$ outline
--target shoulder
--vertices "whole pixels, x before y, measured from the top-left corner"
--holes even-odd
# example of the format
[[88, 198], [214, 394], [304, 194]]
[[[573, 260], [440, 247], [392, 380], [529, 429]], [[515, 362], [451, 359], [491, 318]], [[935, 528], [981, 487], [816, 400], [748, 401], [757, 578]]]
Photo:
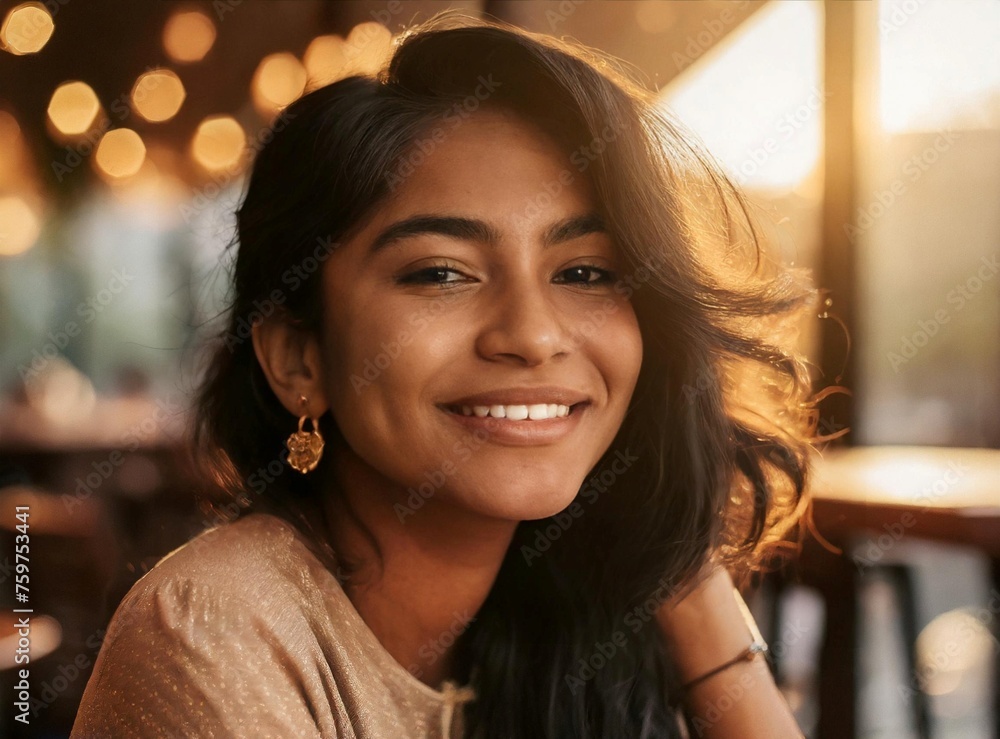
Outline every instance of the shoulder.
[[252, 513], [242, 518], [207, 529], [162, 557], [144, 578], [154, 580], [181, 572], [192, 578], [210, 578], [223, 572], [233, 574], [254, 570], [279, 571], [281, 559], [295, 553], [301, 540], [292, 524], [276, 516], [265, 513]]
[[166, 555], [130, 589], [117, 608], [107, 631], [108, 639], [128, 633], [137, 625], [162, 631], [195, 629], [234, 633], [248, 628], [247, 619], [270, 628], [288, 630], [306, 626], [304, 613], [307, 604], [317, 597], [311, 585], [322, 569], [293, 525], [271, 514], [255, 513], [244, 518], [206, 530]]
[[295, 584], [296, 575], [311, 556], [293, 525], [271, 514], [255, 513], [230, 523], [226, 523], [204, 531], [162, 557], [155, 566], [133, 585], [123, 602], [136, 600], [166, 589], [175, 589], [182, 582], [189, 591], [211, 591], [221, 597], [258, 602], [265, 596], [273, 597], [275, 591]]
[[81, 704], [76, 736], [113, 733], [140, 719], [159, 727], [154, 735], [247, 735], [250, 724], [270, 735], [315, 736], [315, 708], [301, 686], [314, 683], [320, 653], [308, 616], [310, 579], [302, 576], [309, 552], [292, 525], [271, 515], [253, 514], [202, 533], [164, 557], [130, 589], [114, 613]]

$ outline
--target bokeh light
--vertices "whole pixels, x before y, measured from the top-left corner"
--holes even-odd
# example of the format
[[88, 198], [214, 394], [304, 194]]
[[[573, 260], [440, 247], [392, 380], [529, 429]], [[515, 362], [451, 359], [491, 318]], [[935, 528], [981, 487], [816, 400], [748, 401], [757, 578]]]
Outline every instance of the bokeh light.
[[100, 102], [94, 90], [83, 81], [70, 81], [60, 85], [52, 95], [47, 111], [49, 119], [54, 127], [61, 133], [70, 136], [83, 134], [91, 127], [100, 110]]
[[146, 213], [160, 223], [168, 227], [180, 216], [176, 206], [190, 196], [189, 189], [179, 173], [179, 154], [173, 146], [162, 141], [151, 140], [147, 138], [144, 142], [146, 149], [145, 158], [138, 172], [133, 176], [121, 180], [109, 181], [113, 187], [112, 192], [119, 201], [142, 203]]
[[4, 152], [0, 159], [0, 189], [19, 177], [19, 167], [23, 153], [23, 142], [19, 125], [15, 117], [10, 113], [4, 110], [0, 110], [0, 151]]
[[202, 60], [215, 43], [217, 33], [213, 21], [206, 15], [198, 11], [182, 11], [176, 13], [168, 19], [164, 29], [163, 40], [164, 49], [173, 61], [181, 63], [190, 63]]
[[61, 355], [57, 354], [49, 359], [37, 375], [24, 386], [29, 403], [39, 414], [44, 421], [55, 427], [68, 428], [85, 421], [93, 412], [97, 402], [96, 391], [90, 379]]
[[288, 105], [303, 93], [307, 79], [306, 69], [294, 55], [286, 52], [282, 52], [269, 55], [262, 60], [255, 71], [252, 83], [252, 93], [255, 106], [260, 113], [267, 116]]
[[180, 79], [173, 71], [166, 69], [155, 69], [140, 75], [132, 89], [131, 98], [133, 109], [147, 121], [158, 122], [169, 120], [177, 113], [185, 99], [186, 92]]
[[108, 131], [102, 138], [95, 153], [94, 162], [96, 167], [101, 174], [114, 178], [123, 178], [136, 174], [142, 166], [145, 159], [146, 150], [141, 138], [134, 130], [124, 128]]
[[25, 252], [35, 244], [39, 235], [41, 227], [39, 216], [23, 198], [19, 196], [0, 197], [0, 256], [12, 256]]
[[383, 67], [391, 53], [392, 39], [392, 32], [381, 23], [371, 21], [358, 24], [352, 28], [346, 40], [345, 52], [348, 62], [347, 66], [348, 74], [356, 74], [373, 75]]
[[968, 672], [987, 669], [992, 651], [992, 639], [988, 627], [970, 611], [957, 609], [943, 613], [932, 620], [920, 633], [915, 644], [917, 672], [921, 679], [921, 687], [927, 695], [942, 696], [954, 692], [960, 685]]
[[347, 60], [345, 44], [345, 40], [341, 35], [333, 34], [316, 37], [308, 46], [303, 58], [303, 62], [308, 74], [308, 89], [314, 89], [333, 82], [344, 76]]
[[237, 167], [244, 154], [246, 146], [246, 135], [241, 125], [231, 116], [208, 116], [197, 128], [191, 146], [191, 153], [195, 162], [205, 169], [212, 172]]
[[9, 52], [15, 55], [24, 55], [39, 52], [47, 43], [55, 30], [52, 16], [42, 4], [37, 2], [30, 2], [19, 5], [8, 12], [0, 29], [0, 45]]

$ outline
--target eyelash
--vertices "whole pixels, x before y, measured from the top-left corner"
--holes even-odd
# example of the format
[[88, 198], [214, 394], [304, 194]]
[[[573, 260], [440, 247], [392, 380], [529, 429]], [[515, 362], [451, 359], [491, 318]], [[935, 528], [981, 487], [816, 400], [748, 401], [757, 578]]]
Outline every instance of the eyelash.
[[[402, 276], [397, 280], [401, 284], [430, 284], [442, 287], [456, 284], [461, 281], [455, 280], [440, 281], [431, 279], [421, 279], [435, 273], [450, 273], [461, 274], [458, 270], [445, 266], [431, 266]], [[588, 270], [599, 275], [598, 279], [580, 282], [568, 283], [587, 288], [594, 286], [610, 284], [616, 280], [616, 274], [609, 270], [603, 269], [593, 265], [582, 264], [564, 269], [560, 274], [574, 270]]]

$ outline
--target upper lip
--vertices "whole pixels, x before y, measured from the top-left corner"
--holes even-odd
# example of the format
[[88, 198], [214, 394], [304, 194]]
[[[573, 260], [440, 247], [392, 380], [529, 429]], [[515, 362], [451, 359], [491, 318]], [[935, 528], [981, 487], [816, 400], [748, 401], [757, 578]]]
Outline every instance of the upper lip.
[[448, 406], [476, 406], [554, 404], [570, 406], [582, 402], [589, 401], [589, 396], [584, 393], [570, 389], [556, 386], [537, 386], [500, 389], [466, 396], [444, 404]]

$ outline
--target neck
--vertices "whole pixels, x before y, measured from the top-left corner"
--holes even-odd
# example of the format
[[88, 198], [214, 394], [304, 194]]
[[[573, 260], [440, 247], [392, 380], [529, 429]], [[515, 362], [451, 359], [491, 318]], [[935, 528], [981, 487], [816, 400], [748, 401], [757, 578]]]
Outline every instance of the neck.
[[408, 506], [410, 492], [380, 475], [348, 449], [336, 449], [333, 461], [336, 490], [331, 490], [326, 499], [326, 512], [330, 527], [331, 544], [338, 557], [360, 564], [342, 586], [355, 608], [389, 654], [424, 683], [437, 689], [443, 679], [454, 679], [453, 659], [456, 641], [474, 619], [492, 587], [518, 522], [481, 516], [459, 508], [434, 494], [417, 509]]

